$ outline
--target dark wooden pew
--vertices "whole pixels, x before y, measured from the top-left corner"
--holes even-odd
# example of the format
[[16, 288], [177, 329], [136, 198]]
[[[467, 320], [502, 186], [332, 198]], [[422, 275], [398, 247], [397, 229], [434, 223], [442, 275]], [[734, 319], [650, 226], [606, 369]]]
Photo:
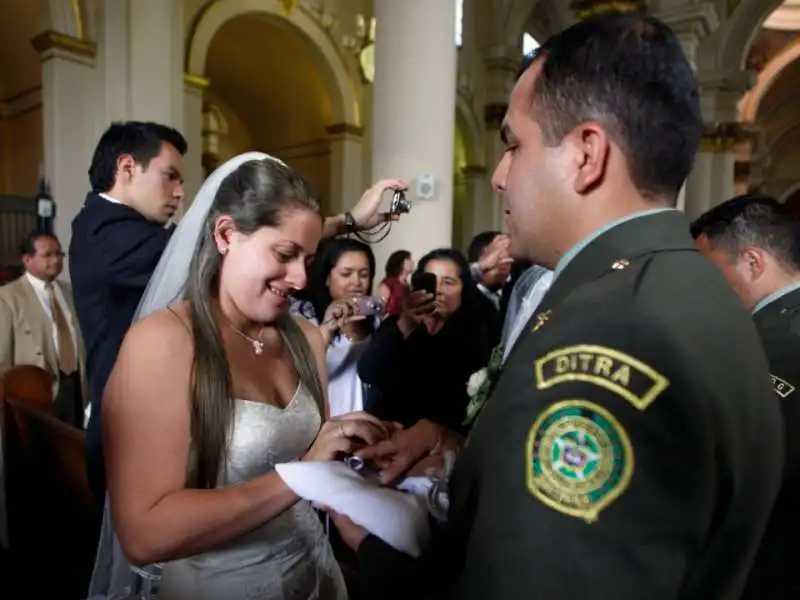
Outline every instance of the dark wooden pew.
[[52, 381], [48, 373], [36, 367], [18, 367], [7, 372], [0, 380], [0, 409], [2, 413], [2, 434], [6, 499], [13, 573], [6, 574], [37, 595], [67, 600], [85, 598], [95, 554], [99, 524], [93, 505], [85, 468], [85, 437], [82, 431], [55, 418], [52, 413]]

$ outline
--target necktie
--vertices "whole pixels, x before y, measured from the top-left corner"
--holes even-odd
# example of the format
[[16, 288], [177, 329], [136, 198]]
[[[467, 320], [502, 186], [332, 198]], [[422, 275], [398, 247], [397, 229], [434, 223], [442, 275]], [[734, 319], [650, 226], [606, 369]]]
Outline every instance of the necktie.
[[67, 375], [72, 374], [77, 368], [74, 342], [66, 318], [56, 297], [54, 285], [48, 282], [47, 288], [52, 317], [57, 330], [58, 348], [58, 359], [60, 371]]

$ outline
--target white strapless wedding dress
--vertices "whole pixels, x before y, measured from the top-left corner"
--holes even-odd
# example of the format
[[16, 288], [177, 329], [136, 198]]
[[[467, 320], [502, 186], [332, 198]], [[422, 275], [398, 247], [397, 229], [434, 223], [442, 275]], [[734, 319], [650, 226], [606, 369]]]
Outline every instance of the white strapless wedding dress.
[[[347, 595], [343, 577], [331, 550], [318, 516], [307, 502], [301, 501], [270, 522], [216, 550], [164, 564], [157, 600], [347, 600]], [[295, 461], [313, 442], [322, 423], [315, 401], [304, 387], [299, 386], [291, 402], [283, 409], [267, 404], [243, 400], [235, 400], [235, 415], [227, 461], [219, 488], [238, 484], [272, 471], [277, 463]]]

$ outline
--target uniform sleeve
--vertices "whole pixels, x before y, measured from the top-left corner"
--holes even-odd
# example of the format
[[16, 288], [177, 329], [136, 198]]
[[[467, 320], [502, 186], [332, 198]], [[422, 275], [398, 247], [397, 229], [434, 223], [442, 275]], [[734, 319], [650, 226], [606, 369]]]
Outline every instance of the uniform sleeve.
[[552, 318], [530, 335], [502, 376], [494, 394], [477, 420], [466, 450], [479, 465], [480, 489], [463, 571], [465, 598], [481, 598], [571, 600], [582, 597], [622, 600], [671, 600], [677, 597], [691, 558], [711, 527], [714, 494], [713, 435], [704, 420], [701, 365], [681, 355], [668, 333], [655, 330], [648, 319], [589, 312]]

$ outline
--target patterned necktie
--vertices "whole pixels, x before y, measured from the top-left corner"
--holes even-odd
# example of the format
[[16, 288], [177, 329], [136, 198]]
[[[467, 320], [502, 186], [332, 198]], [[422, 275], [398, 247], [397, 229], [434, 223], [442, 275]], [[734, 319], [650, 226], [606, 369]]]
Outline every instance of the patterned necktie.
[[54, 285], [48, 282], [47, 289], [52, 317], [57, 330], [58, 348], [58, 359], [60, 371], [67, 375], [72, 374], [77, 368], [77, 362], [73, 338], [65, 316], [56, 297]]

